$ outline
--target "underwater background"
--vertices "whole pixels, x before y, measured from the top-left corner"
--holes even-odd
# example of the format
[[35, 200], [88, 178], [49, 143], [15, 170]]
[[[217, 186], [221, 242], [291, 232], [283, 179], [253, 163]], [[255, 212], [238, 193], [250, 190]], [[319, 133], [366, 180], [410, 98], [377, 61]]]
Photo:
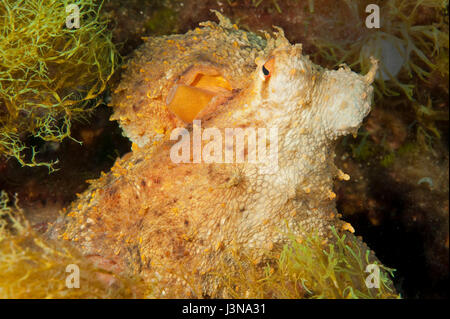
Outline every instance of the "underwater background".
[[[393, 282], [401, 298], [448, 298], [449, 227], [448, 70], [449, 66], [448, 1], [438, 0], [340, 1], [320, 0], [107, 0], [102, 2], [89, 0], [66, 1], [0, 0], [0, 170], [1, 212], [18, 205], [34, 231], [41, 232], [58, 216], [58, 212], [87, 188], [87, 182], [110, 170], [116, 159], [131, 150], [131, 143], [123, 134], [116, 122], [108, 121], [113, 111], [107, 105], [129, 55], [144, 42], [143, 37], [183, 33], [198, 26], [199, 22], [216, 19], [211, 9], [218, 10], [242, 28], [256, 32], [261, 30], [272, 31], [272, 26], [280, 26], [291, 43], [302, 43], [304, 52], [316, 64], [332, 69], [345, 62], [356, 72], [366, 73], [370, 65], [369, 57], [374, 54], [381, 62], [381, 70], [375, 84], [375, 98], [371, 112], [355, 137], [347, 136], [338, 143], [336, 164], [352, 177], [349, 182], [335, 182], [338, 210], [386, 266], [395, 269]], [[82, 29], [69, 29], [60, 28], [68, 13], [61, 9], [71, 3], [77, 3], [80, 8]], [[380, 5], [381, 28], [368, 29], [365, 25], [368, 4]], [[0, 276], [0, 286], [8, 281]], [[134, 295], [127, 290], [121, 296]]]

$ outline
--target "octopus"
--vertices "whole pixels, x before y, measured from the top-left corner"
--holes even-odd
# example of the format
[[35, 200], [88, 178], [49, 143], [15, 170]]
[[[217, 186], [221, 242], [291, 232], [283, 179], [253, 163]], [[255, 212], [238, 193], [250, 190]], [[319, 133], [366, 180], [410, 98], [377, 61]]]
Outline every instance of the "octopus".
[[[372, 67], [366, 75], [355, 74], [344, 64], [336, 70], [328, 70], [314, 64], [302, 51], [302, 44], [290, 44], [279, 27], [274, 33], [260, 35], [240, 29], [216, 11], [220, 23], [206, 22], [186, 34], [147, 38], [128, 63], [111, 101], [114, 111], [112, 119], [118, 121], [124, 133], [133, 143], [131, 152], [118, 159], [110, 172], [93, 181], [87, 190], [65, 210], [47, 232], [48, 238], [63, 238], [79, 248], [85, 257], [114, 272], [138, 275], [148, 282], [155, 278], [169, 286], [181, 285], [186, 296], [193, 296], [186, 281], [201, 283], [204, 295], [217, 296], [218, 287], [210, 275], [226, 253], [228, 247], [235, 247], [257, 261], [263, 260], [265, 251], [281, 247], [287, 240], [287, 232], [301, 237], [314, 232], [326, 240], [333, 240], [332, 228], [352, 236], [353, 227], [341, 220], [336, 208], [333, 179], [347, 180], [351, 178], [334, 165], [334, 146], [339, 137], [356, 132], [369, 112], [373, 93], [372, 83], [377, 72], [377, 62], [373, 60]], [[276, 141], [271, 139], [265, 146], [277, 145], [276, 157], [265, 161], [195, 161], [194, 149], [185, 161], [173, 161], [173, 150], [179, 143], [175, 131], [182, 132], [177, 136], [192, 135], [199, 125], [204, 130], [211, 128], [225, 137], [229, 128], [252, 129], [277, 129]], [[248, 159], [255, 154], [256, 149], [247, 142], [242, 150]], [[225, 143], [219, 150], [236, 150], [235, 144]], [[187, 280], [175, 275], [181, 268]]]

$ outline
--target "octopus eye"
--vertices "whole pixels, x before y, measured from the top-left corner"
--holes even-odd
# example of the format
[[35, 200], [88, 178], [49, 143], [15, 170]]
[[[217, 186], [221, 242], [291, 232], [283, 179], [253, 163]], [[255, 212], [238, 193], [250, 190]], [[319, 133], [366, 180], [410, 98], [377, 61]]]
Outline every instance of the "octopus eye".
[[267, 80], [272, 74], [274, 67], [274, 62], [275, 62], [273, 57], [270, 57], [262, 67], [262, 76], [263, 80]]
[[263, 73], [265, 77], [269, 76], [270, 74], [269, 70], [267, 70], [267, 69], [263, 64], [262, 69]]

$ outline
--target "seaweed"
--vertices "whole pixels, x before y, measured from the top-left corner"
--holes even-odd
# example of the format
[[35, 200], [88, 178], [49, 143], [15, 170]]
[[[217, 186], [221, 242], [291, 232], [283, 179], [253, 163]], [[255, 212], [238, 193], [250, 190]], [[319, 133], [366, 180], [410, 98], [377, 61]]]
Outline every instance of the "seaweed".
[[[233, 251], [230, 265], [230, 258], [225, 259], [216, 274], [226, 297], [235, 298], [256, 298], [309, 299], [328, 298], [339, 299], [344, 298], [349, 299], [401, 298], [393, 289], [392, 279], [395, 270], [382, 265], [368, 248], [359, 244], [354, 236], [348, 236], [344, 233], [340, 234], [333, 228], [333, 238], [327, 241], [314, 234], [301, 238], [291, 234], [287, 242], [280, 251], [266, 252], [265, 262], [256, 262], [247, 255], [237, 250]], [[380, 270], [380, 281], [379, 288], [368, 288], [366, 284], [367, 273], [365, 268], [369, 264], [373, 264], [378, 266]]]
[[[346, 0], [347, 9], [346, 14], [338, 14], [334, 23], [342, 32], [336, 31], [336, 38], [331, 38], [327, 35], [317, 35], [311, 40], [318, 49], [315, 57], [335, 66], [346, 63], [358, 72], [367, 72], [370, 66], [370, 56], [374, 56], [381, 61], [380, 70], [375, 82], [375, 105], [385, 104], [388, 108], [393, 97], [402, 103], [396, 103], [402, 105], [416, 114], [417, 126], [417, 140], [440, 139], [440, 134], [436, 125], [436, 121], [448, 121], [448, 103], [445, 111], [439, 105], [444, 104], [448, 97], [448, 63], [449, 50], [448, 19], [447, 11], [448, 1], [436, 0], [397, 0], [384, 2], [375, 1], [380, 7], [381, 28], [368, 28], [364, 25], [367, 14], [365, 10], [366, 6], [374, 1], [354, 1]], [[442, 92], [431, 99], [424, 88], [434, 87]], [[341, 28], [349, 28], [354, 31], [350, 33]], [[356, 21], [356, 25], [350, 27], [348, 24]], [[442, 93], [447, 96], [440, 99]], [[344, 33], [347, 37], [338, 36]]]
[[[34, 230], [24, 216], [23, 212], [17, 204], [17, 200], [10, 206], [7, 194], [1, 190], [0, 195], [0, 299], [20, 298], [66, 298], [133, 298], [140, 297], [145, 290], [138, 279], [113, 274], [97, 267], [88, 261], [75, 249], [66, 243], [48, 240]], [[68, 265], [77, 265], [80, 270], [80, 288], [68, 288], [66, 282], [68, 274], [67, 269]], [[113, 279], [114, 283], [108, 286], [103, 279], [105, 275]]]
[[[231, 245], [221, 252], [221, 263], [204, 274], [217, 284], [211, 297], [240, 298], [350, 298], [354, 299], [367, 298], [399, 298], [400, 296], [394, 291], [392, 281], [394, 270], [383, 265], [376, 259], [371, 251], [351, 234], [339, 233], [333, 228], [333, 238], [326, 240], [314, 234], [301, 237], [291, 234], [283, 246], [265, 250], [263, 257], [256, 260], [237, 246]], [[168, 285], [157, 277], [144, 284], [141, 278], [115, 274], [99, 268], [88, 262], [79, 251], [67, 243], [49, 240], [33, 230], [15, 201], [12, 207], [8, 207], [8, 196], [2, 191], [0, 197], [0, 298], [7, 298], [172, 298], [184, 297], [185, 290], [178, 285]], [[182, 264], [176, 269], [165, 269], [192, 291], [190, 297], [200, 298], [205, 297], [201, 281], [195, 280], [195, 268], [185, 269]], [[77, 264], [82, 270], [81, 289], [68, 289], [65, 284], [66, 268], [70, 264]], [[380, 280], [378, 288], [367, 288], [366, 281], [368, 274], [365, 267], [369, 264], [376, 264], [380, 269]], [[107, 287], [101, 277], [102, 273], [115, 279], [115, 285]]]
[[100, 16], [101, 5], [97, 5], [91, 0], [78, 0], [69, 2], [78, 6], [81, 24], [80, 28], [68, 28], [66, 24], [68, 0], [61, 1], [23, 0], [0, 0], [0, 91], [0, 157], [17, 159], [22, 166], [47, 166], [51, 172], [58, 161], [38, 162], [36, 158], [37, 151], [25, 143], [26, 138], [33, 136], [46, 141], [60, 142], [66, 138], [71, 138], [71, 125], [73, 121], [87, 117], [100, 102], [98, 98], [105, 89], [108, 81], [116, 68], [118, 56], [107, 27], [107, 21]]

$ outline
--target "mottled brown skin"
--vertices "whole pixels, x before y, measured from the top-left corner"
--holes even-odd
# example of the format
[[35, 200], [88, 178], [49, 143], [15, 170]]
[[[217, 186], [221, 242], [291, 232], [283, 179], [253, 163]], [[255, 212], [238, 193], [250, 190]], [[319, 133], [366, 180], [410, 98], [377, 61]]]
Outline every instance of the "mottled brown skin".
[[[167, 132], [159, 137], [149, 131], [160, 125], [167, 124], [166, 131], [170, 132], [174, 125], [185, 126], [192, 133], [192, 124], [180, 121], [161, 104], [176, 79], [188, 69], [206, 62], [199, 57], [189, 65], [177, 69], [178, 75], [171, 82], [167, 80], [157, 102], [153, 100], [140, 106], [146, 114], [164, 114], [148, 124], [136, 117], [134, 127], [127, 121], [121, 122], [135, 144], [132, 152], [117, 161], [111, 172], [95, 181], [51, 228], [48, 234], [70, 240], [81, 248], [85, 255], [102, 262], [102, 266], [114, 271], [140, 275], [149, 282], [155, 277], [171, 287], [177, 283], [186, 288], [184, 297], [191, 294], [188, 282], [200, 283], [206, 294], [215, 295], [215, 283], [208, 280], [208, 275], [232, 246], [259, 261], [264, 253], [284, 243], [288, 231], [302, 236], [316, 232], [325, 239], [330, 238], [332, 225], [339, 230], [349, 229], [348, 225], [339, 220], [332, 190], [334, 178], [349, 178], [334, 166], [334, 143], [339, 136], [355, 132], [369, 111], [372, 92], [371, 84], [376, 70], [376, 66], [365, 76], [360, 76], [343, 67], [336, 71], [323, 70], [301, 54], [301, 45], [290, 45], [281, 32], [274, 38], [268, 37], [266, 46], [253, 45], [252, 50], [259, 50], [260, 58], [242, 83], [232, 85], [237, 88], [225, 101], [206, 108], [197, 118], [202, 120], [202, 128], [216, 127], [224, 134], [224, 128], [242, 127], [278, 127], [278, 171], [260, 172], [261, 164], [241, 163], [226, 164], [184, 163], [174, 164], [170, 157], [171, 147], [177, 142], [169, 140]], [[125, 117], [132, 118], [134, 103], [126, 105], [120, 96], [114, 99], [123, 103], [117, 107], [115, 118]], [[269, 80], [261, 76], [262, 64], [270, 58], [274, 58], [275, 63]], [[208, 24], [214, 32], [236, 30], [224, 20], [220, 25]], [[182, 42], [193, 37], [192, 33], [178, 37]], [[133, 71], [129, 71], [124, 81], [129, 81]], [[146, 124], [149, 130], [140, 135], [135, 132], [146, 129]], [[148, 134], [147, 142], [138, 137]], [[155, 90], [153, 86], [139, 90]], [[129, 86], [122, 81], [122, 89]], [[178, 50], [170, 53], [176, 56]]]

